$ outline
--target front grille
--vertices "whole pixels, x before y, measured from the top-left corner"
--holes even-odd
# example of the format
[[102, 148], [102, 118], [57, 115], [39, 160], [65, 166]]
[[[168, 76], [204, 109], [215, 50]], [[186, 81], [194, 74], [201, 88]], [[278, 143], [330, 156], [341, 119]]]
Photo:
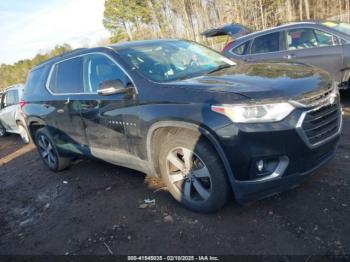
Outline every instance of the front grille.
[[339, 131], [341, 122], [341, 117], [340, 106], [337, 100], [335, 103], [322, 106], [312, 110], [308, 111], [305, 116], [302, 126], [303, 131], [308, 141], [312, 145], [317, 144], [335, 135]]

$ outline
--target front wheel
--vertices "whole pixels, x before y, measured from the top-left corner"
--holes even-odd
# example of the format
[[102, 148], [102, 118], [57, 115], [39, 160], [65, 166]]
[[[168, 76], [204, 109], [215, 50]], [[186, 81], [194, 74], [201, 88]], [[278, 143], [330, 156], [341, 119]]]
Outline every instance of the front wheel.
[[58, 151], [46, 128], [41, 128], [36, 132], [35, 139], [36, 145], [41, 158], [46, 166], [51, 170], [55, 172], [58, 172], [66, 168], [70, 165], [71, 160], [69, 158], [65, 158], [60, 156]]
[[230, 189], [222, 163], [216, 152], [209, 143], [198, 135], [187, 132], [170, 136], [162, 145], [159, 155], [159, 164], [162, 177], [167, 186], [169, 191], [176, 200], [182, 203], [185, 207], [198, 212], [213, 212], [223, 207], [226, 203], [230, 194]]

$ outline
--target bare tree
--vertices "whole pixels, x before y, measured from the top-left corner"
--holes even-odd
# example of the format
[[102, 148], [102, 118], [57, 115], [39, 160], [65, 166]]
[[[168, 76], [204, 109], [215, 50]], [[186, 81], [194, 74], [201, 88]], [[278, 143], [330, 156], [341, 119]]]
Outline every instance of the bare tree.
[[306, 17], [309, 21], [310, 17], [310, 11], [309, 4], [309, 0], [304, 0], [305, 8]]

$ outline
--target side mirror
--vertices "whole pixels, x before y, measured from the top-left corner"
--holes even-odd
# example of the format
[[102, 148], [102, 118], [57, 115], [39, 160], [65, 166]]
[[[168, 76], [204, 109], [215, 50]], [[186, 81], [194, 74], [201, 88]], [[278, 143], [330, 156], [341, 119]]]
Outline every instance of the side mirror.
[[131, 90], [134, 87], [128, 87], [123, 84], [119, 79], [113, 79], [115, 80], [110, 80], [104, 81], [99, 84], [98, 93], [100, 95], [109, 95], [116, 94], [125, 93]]

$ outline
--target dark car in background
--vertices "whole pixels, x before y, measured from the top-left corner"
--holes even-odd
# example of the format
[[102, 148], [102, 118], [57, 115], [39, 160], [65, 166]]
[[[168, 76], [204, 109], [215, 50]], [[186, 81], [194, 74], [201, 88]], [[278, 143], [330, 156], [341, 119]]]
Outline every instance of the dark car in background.
[[236, 60], [241, 60], [247, 62], [297, 62], [312, 65], [323, 69], [330, 73], [332, 77], [339, 85], [340, 89], [349, 89], [350, 67], [350, 24], [330, 21], [307, 21], [287, 24], [252, 33], [250, 29], [244, 26], [237, 24], [232, 24], [217, 28], [207, 30], [202, 34], [208, 37], [214, 37], [223, 35], [227, 35], [234, 40], [228, 43], [221, 52], [226, 56]]
[[59, 171], [69, 166], [71, 159], [81, 156], [94, 157], [114, 164], [132, 168], [162, 178], [174, 198], [190, 209], [203, 212], [210, 212], [221, 208], [232, 194], [239, 203], [258, 199], [294, 187], [334, 156], [341, 130], [342, 120], [338, 91], [326, 72], [309, 66], [286, 64], [252, 64], [236, 65], [233, 61], [210, 49], [190, 41], [170, 40], [149, 40], [74, 51], [50, 60], [33, 68], [29, 73], [24, 92], [26, 122], [43, 161], [50, 170]]

